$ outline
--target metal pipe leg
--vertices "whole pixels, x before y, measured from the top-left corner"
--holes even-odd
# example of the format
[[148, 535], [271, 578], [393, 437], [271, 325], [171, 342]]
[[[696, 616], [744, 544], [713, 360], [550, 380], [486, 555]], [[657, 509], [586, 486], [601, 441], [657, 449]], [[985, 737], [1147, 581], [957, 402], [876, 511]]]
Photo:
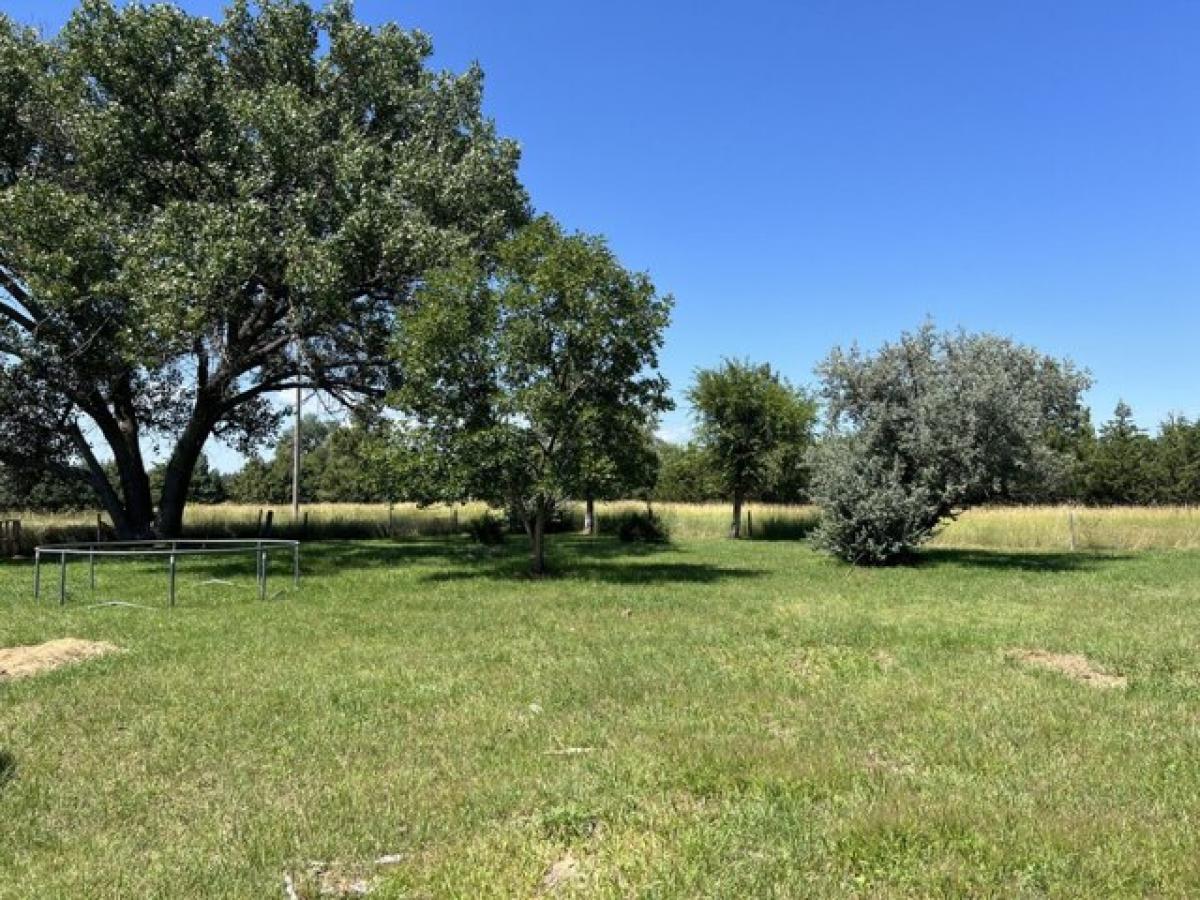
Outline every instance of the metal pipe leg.
[[65, 605], [66, 601], [66, 565], [67, 555], [64, 553], [60, 553], [60, 566], [59, 589], [59, 595], [60, 605]]
[[300, 567], [299, 544], [295, 544], [293, 547], [293, 583], [294, 587], [298, 586], [300, 578]]
[[267, 585], [267, 557], [266, 552], [260, 551], [260, 566], [261, 572], [259, 596], [261, 601], [266, 599]]
[[174, 608], [176, 597], [176, 576], [177, 562], [175, 553], [171, 553], [169, 560], [169, 605]]
[[34, 585], [34, 596], [35, 600], [40, 600], [40, 588], [41, 584], [40, 571], [40, 551], [35, 551]]

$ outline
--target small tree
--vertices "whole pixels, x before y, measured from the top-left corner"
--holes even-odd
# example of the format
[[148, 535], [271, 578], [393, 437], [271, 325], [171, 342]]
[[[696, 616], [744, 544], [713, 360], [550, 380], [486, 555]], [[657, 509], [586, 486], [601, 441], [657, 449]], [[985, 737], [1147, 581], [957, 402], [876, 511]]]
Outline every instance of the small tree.
[[699, 371], [688, 395], [698, 422], [697, 438], [720, 477], [726, 495], [732, 498], [731, 538], [740, 538], [742, 511], [745, 500], [770, 483], [788, 458], [795, 458], [791, 451], [808, 443], [815, 416], [815, 404], [804, 392], [793, 387], [766, 364], [759, 365], [727, 359], [720, 368]]
[[474, 498], [508, 507], [523, 524], [530, 538], [532, 572], [543, 573], [545, 527], [557, 503], [595, 488], [597, 472], [627, 473], [628, 436], [648, 430], [659, 412], [669, 408], [665, 381], [655, 370], [672, 301], [658, 295], [648, 277], [624, 270], [600, 238], [564, 234], [552, 219], [541, 216], [499, 250], [499, 267], [490, 275], [471, 262], [431, 275], [398, 333], [397, 358], [410, 378], [394, 395], [394, 403], [417, 424], [411, 434], [423, 460], [422, 499], [452, 501]]
[[1009, 498], [1030, 481], [1065, 479], [1073, 460], [1062, 436], [1075, 433], [1084, 419], [1080, 396], [1090, 380], [1070, 362], [1057, 360], [1003, 338], [985, 334], [940, 333], [928, 325], [869, 356], [856, 349], [835, 349], [819, 368], [828, 417], [826, 434], [813, 454], [813, 495], [824, 511], [816, 536], [818, 543], [853, 563], [890, 563], [912, 551], [945, 519], [976, 503]]

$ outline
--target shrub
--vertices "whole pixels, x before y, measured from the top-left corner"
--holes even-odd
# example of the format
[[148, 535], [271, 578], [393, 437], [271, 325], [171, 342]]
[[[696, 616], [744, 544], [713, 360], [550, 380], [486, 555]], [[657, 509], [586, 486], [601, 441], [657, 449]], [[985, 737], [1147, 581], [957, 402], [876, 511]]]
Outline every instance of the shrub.
[[630, 543], [666, 543], [669, 539], [669, 528], [664, 520], [650, 509], [644, 512], [636, 511], [624, 512], [609, 520], [609, 528], [614, 530], [620, 541]]
[[813, 497], [822, 508], [823, 520], [817, 534], [818, 544], [855, 563], [882, 563], [907, 557], [948, 516], [978, 503], [1011, 500], [1030, 484], [1067, 470], [1070, 455], [1065, 449], [1083, 425], [1082, 391], [1090, 384], [1088, 376], [1068, 361], [1057, 360], [1004, 338], [986, 334], [940, 333], [928, 325], [871, 354], [835, 349], [819, 368], [827, 415], [825, 445], [813, 453]]
[[942, 513], [932, 492], [926, 487], [906, 480], [899, 460], [886, 460], [870, 454], [861, 439], [826, 439], [814, 452], [813, 495], [824, 511], [813, 534], [813, 543], [854, 564], [879, 565], [903, 560], [932, 533], [942, 519]]
[[469, 521], [467, 527], [468, 534], [474, 542], [488, 546], [499, 545], [505, 541], [507, 533], [505, 522], [501, 519], [485, 511], [483, 514]]

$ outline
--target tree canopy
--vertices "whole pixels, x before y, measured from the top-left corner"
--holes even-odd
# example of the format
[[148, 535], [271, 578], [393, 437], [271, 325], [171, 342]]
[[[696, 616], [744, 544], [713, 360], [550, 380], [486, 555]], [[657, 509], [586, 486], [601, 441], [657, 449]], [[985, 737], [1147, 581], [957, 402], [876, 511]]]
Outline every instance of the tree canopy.
[[419, 426], [413, 434], [426, 472], [423, 500], [481, 499], [509, 509], [523, 522], [532, 540], [532, 569], [538, 574], [544, 570], [544, 532], [556, 503], [595, 490], [605, 477], [629, 487], [631, 447], [635, 452], [661, 411], [669, 408], [665, 381], [655, 370], [671, 306], [671, 298], [659, 296], [648, 277], [625, 270], [600, 238], [564, 232], [550, 217], [539, 217], [499, 249], [497, 269], [489, 273], [472, 260], [430, 275], [398, 334], [397, 356], [407, 377], [393, 400]]
[[[280, 415], [266, 395], [300, 384], [350, 402], [384, 393], [398, 375], [389, 347], [394, 323], [428, 270], [466, 252], [484, 256], [527, 218], [527, 200], [517, 178], [518, 150], [481, 114], [482, 74], [476, 67], [458, 76], [429, 70], [430, 39], [390, 24], [373, 30], [356, 22], [348, 2], [334, 2], [320, 12], [297, 0], [234, 1], [219, 22], [174, 7], [85, 0], [56, 38], [46, 40], [0, 16], [0, 457], [10, 467], [46, 471], [89, 483], [122, 535], [177, 534], [189, 483], [206, 440], [215, 435], [246, 451], [274, 432]], [[145, 457], [154, 445], [167, 449], [160, 491], [152, 491]]]

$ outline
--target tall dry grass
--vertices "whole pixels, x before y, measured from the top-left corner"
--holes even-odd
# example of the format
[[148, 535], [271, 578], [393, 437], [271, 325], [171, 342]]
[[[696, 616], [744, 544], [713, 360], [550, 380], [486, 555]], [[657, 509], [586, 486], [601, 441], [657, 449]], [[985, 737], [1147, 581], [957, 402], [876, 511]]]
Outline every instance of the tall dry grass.
[[1033, 507], [983, 507], [970, 510], [935, 536], [931, 545], [950, 548], [1067, 551], [1113, 550], [1128, 551], [1167, 549], [1200, 549], [1200, 508], [1183, 506], [1094, 508], [1071, 506], [1037, 506]]
[[[1095, 508], [1045, 506], [1037, 507], [990, 507], [973, 509], [941, 530], [930, 544], [946, 548], [1047, 551], [1098, 550], [1200, 549], [1200, 507], [1141, 507]], [[189, 507], [185, 517], [185, 536], [255, 536], [264, 511], [273, 511], [273, 535], [319, 539], [434, 536], [458, 533], [487, 507], [481, 504], [419, 508], [414, 504], [311, 504], [303, 506], [301, 520], [294, 522], [288, 505], [267, 506], [227, 504]], [[667, 524], [674, 539], [721, 539], [728, 534], [730, 514], [729, 504], [654, 503], [652, 508]], [[747, 506], [749, 538], [789, 540], [804, 538], [819, 519], [815, 507], [754, 504]], [[96, 537], [96, 512], [53, 514], [0, 512], [0, 518], [20, 517], [26, 550], [39, 542], [58, 540], [90, 540]], [[646, 508], [642, 501], [621, 501], [596, 504], [599, 519]], [[566, 510], [566, 528], [582, 528], [582, 508], [577, 503]], [[113, 536], [105, 524], [102, 536]]]

